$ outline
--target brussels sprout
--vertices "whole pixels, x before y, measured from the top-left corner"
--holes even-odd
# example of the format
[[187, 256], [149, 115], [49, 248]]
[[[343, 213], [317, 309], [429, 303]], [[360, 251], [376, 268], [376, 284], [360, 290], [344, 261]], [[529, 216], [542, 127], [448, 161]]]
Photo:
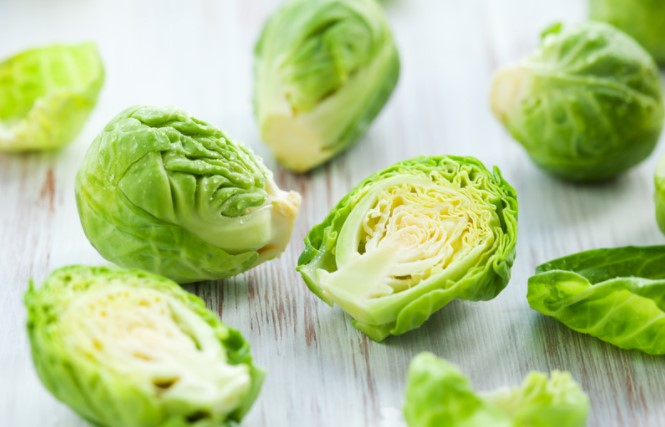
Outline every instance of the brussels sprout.
[[139, 268], [161, 274], [181, 283], [224, 278], [243, 272], [280, 254], [288, 243], [293, 225], [299, 209], [300, 197], [297, 193], [281, 191], [276, 185], [270, 172], [250, 150], [230, 140], [218, 129], [177, 109], [140, 106], [126, 110], [113, 119], [93, 142], [78, 173], [76, 180], [76, 194], [80, 218], [86, 235], [102, 256], [121, 266]]
[[518, 64], [501, 70], [495, 75], [491, 92], [492, 109], [514, 138], [520, 142], [534, 162], [545, 171], [561, 178], [577, 181], [598, 181], [613, 177], [638, 164], [650, 154], [657, 143], [663, 124], [662, 91], [658, 69], [649, 54], [630, 38], [609, 25], [590, 22], [565, 31], [559, 24], [546, 31], [536, 52]]
[[591, 19], [609, 23], [623, 31], [635, 39], [660, 63], [665, 63], [665, 3], [661, 0], [589, 0], [589, 6]]
[[294, 0], [287, 3], [272, 16], [265, 26], [255, 49], [255, 110], [263, 141], [270, 146], [279, 162], [289, 169], [301, 172], [314, 168], [337, 154], [363, 135], [389, 98], [397, 82], [399, 73], [399, 58], [382, 7], [374, 0]]
[[652, 354], [665, 354], [665, 255], [665, 246], [626, 247], [590, 250], [551, 261], [537, 267], [536, 274], [529, 279], [527, 296], [530, 306], [541, 313], [555, 318], [573, 330], [591, 335], [624, 349], [636, 349]]
[[467, 378], [452, 364], [429, 353], [421, 353], [413, 359], [409, 368], [404, 414], [409, 427], [580, 427], [585, 425], [589, 406], [588, 398], [568, 372], [552, 371], [550, 378], [539, 372], [532, 372], [525, 378], [521, 388], [501, 389], [491, 394], [480, 395], [472, 389]]
[[225, 426], [244, 417], [258, 395], [263, 377], [263, 372], [253, 365], [248, 345], [239, 332], [224, 325], [214, 313], [207, 309], [203, 301], [181, 289], [175, 282], [146, 272], [99, 267], [69, 266], [54, 271], [38, 289], [32, 284], [24, 297], [28, 312], [28, 330], [35, 367], [43, 383], [52, 394], [83, 417], [99, 426], [114, 427], [202, 427]]
[[378, 342], [390, 335], [398, 335], [419, 327], [435, 312], [455, 298], [470, 300], [487, 300], [496, 296], [507, 284], [514, 258], [517, 229], [517, 203], [515, 190], [502, 178], [497, 167], [492, 174], [477, 160], [470, 157], [441, 156], [437, 157], [422, 157], [400, 162], [367, 178], [342, 199], [323, 222], [312, 229], [305, 239], [306, 248], [300, 257], [298, 269], [309, 287], [317, 296], [330, 305], [336, 303], [355, 319], [353, 325]]
[[658, 225], [662, 233], [665, 234], [665, 155], [660, 158], [657, 166], [654, 179], [655, 189], [655, 195], [654, 193], [655, 203], [656, 217]]
[[0, 151], [21, 151], [56, 148], [67, 144], [78, 134], [95, 104], [104, 81], [104, 69], [96, 46], [91, 43], [76, 45], [58, 45], [28, 50], [0, 62]]

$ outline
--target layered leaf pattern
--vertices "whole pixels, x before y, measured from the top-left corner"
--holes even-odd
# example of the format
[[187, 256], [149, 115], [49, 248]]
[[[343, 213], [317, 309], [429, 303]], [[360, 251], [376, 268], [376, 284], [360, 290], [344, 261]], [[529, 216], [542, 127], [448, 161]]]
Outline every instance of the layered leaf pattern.
[[140, 268], [162, 274], [179, 282], [218, 279], [235, 275], [280, 254], [288, 242], [293, 224], [299, 210], [300, 196], [293, 192], [287, 193], [278, 189], [270, 173], [256, 156], [243, 146], [230, 140], [219, 130], [177, 109], [139, 106], [127, 109], [110, 122], [93, 143], [77, 176], [76, 192], [80, 217], [87, 237], [105, 258], [123, 266]]
[[56, 397], [96, 425], [113, 427], [188, 426], [207, 427], [231, 425], [231, 421], [239, 421], [250, 408], [261, 387], [263, 373], [253, 365], [248, 344], [239, 333], [223, 324], [215, 314], [208, 310], [201, 299], [184, 291], [174, 282], [146, 272], [98, 267], [71, 266], [55, 270], [40, 287], [31, 286], [24, 299], [28, 312], [28, 329], [34, 362], [42, 382]]
[[603, 23], [587, 23], [570, 29], [564, 29], [558, 25], [545, 32], [540, 45], [536, 52], [515, 66], [507, 68], [497, 73], [493, 86], [493, 110], [510, 132], [524, 147], [533, 160], [545, 170], [555, 175], [572, 180], [591, 181], [606, 179], [622, 172], [644, 160], [655, 147], [663, 125], [662, 91], [658, 70], [651, 57], [634, 41], [624, 34]]
[[497, 170], [490, 172], [476, 159], [468, 157], [442, 156], [438, 157], [422, 157], [400, 162], [367, 178], [342, 199], [323, 222], [312, 229], [305, 240], [306, 248], [300, 257], [298, 269], [311, 290], [329, 304], [337, 303], [354, 318], [354, 325], [375, 340], [381, 340], [390, 335], [399, 335], [420, 326], [436, 311], [454, 299], [485, 300], [495, 297], [507, 284], [515, 254], [515, 243], [517, 231], [517, 202], [515, 192]]

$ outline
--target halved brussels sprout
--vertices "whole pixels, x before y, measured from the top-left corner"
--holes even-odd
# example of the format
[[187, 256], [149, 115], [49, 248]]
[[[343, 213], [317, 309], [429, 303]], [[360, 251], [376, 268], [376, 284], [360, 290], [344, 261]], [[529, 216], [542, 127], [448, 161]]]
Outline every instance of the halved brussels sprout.
[[334, 156], [363, 135], [389, 98], [397, 82], [399, 73], [399, 58], [382, 7], [374, 0], [291, 0], [279, 9], [266, 24], [255, 49], [255, 110], [264, 142], [271, 147], [278, 161], [287, 168], [301, 172], [314, 168]]
[[89, 114], [95, 105], [104, 80], [104, 68], [95, 43], [87, 43], [78, 45], [58, 45], [28, 50], [0, 62], [0, 151], [21, 151], [56, 148], [67, 144], [78, 134]]
[[561, 25], [556, 25], [544, 32], [540, 45], [534, 54], [517, 64], [499, 71], [494, 78], [491, 93], [491, 102], [494, 113], [516, 140], [520, 142], [534, 162], [545, 171], [562, 178], [577, 181], [598, 181], [613, 177], [640, 163], [652, 152], [658, 140], [663, 124], [662, 91], [658, 69], [649, 54], [631, 38], [607, 24], [590, 22], [570, 29], [563, 29]]
[[35, 367], [43, 383], [52, 394], [83, 417], [96, 425], [109, 427], [226, 426], [241, 419], [247, 412], [259, 393], [263, 377], [262, 371], [253, 365], [248, 345], [239, 332], [224, 325], [214, 313], [208, 310], [201, 299], [182, 290], [175, 282], [146, 272], [99, 267], [69, 266], [54, 271], [38, 289], [31, 285], [25, 296], [28, 313], [28, 330]]
[[312, 229], [305, 240], [306, 248], [300, 257], [298, 269], [309, 287], [317, 296], [330, 305], [336, 303], [354, 318], [353, 325], [378, 342], [390, 335], [398, 335], [421, 326], [433, 313], [455, 298], [470, 300], [487, 300], [496, 296], [507, 284], [515, 254], [517, 227], [517, 203], [515, 191], [502, 177], [497, 167], [492, 174], [477, 160], [471, 157], [441, 156], [437, 157], [422, 157], [400, 162], [367, 178], [342, 199], [323, 222]]
[[660, 63], [665, 63], [665, 7], [665, 3], [661, 0], [589, 0], [590, 19], [606, 22], [625, 32], [638, 42]]
[[579, 427], [585, 426], [589, 404], [588, 397], [572, 378], [568, 372], [552, 371], [549, 378], [545, 374], [538, 372], [530, 372], [519, 388], [504, 388], [490, 394], [479, 394], [472, 389], [467, 378], [452, 364], [429, 353], [421, 353], [414, 358], [409, 367], [404, 414], [409, 427]]
[[665, 354], [665, 267], [665, 246], [627, 247], [591, 250], [560, 258], [538, 266], [535, 275], [528, 280], [528, 300], [531, 307], [543, 314], [555, 318], [573, 330], [591, 335], [624, 349], [636, 349], [652, 354]]
[[281, 191], [274, 182], [271, 173], [250, 150], [226, 137], [220, 130], [177, 109], [141, 106], [125, 110], [113, 119], [93, 142], [78, 173], [76, 181], [76, 195], [81, 222], [88, 239], [105, 258], [121, 266], [139, 268], [161, 274], [181, 283], [225, 278], [245, 271], [282, 253], [289, 240], [300, 202], [298, 193]]

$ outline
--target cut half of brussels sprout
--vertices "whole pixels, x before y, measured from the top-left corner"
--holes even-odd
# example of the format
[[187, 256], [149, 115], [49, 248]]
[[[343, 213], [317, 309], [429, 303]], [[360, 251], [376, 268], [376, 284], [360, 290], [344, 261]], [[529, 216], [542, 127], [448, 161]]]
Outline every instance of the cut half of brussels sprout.
[[535, 53], [516, 65], [504, 68], [495, 75], [491, 92], [492, 109], [497, 117], [540, 168], [558, 177], [575, 181], [598, 181], [611, 178], [640, 163], [653, 151], [662, 129], [664, 114], [659, 70], [650, 55], [632, 39], [618, 30], [604, 23], [590, 22], [568, 29], [556, 25], [545, 31], [540, 44]]
[[328, 304], [336, 303], [354, 318], [354, 325], [373, 339], [381, 341], [389, 335], [398, 335], [419, 327], [436, 311], [455, 298], [470, 300], [486, 300], [495, 297], [507, 284], [515, 254], [517, 227], [517, 206], [516, 193], [495, 168], [492, 174], [476, 159], [469, 157], [442, 156], [438, 157], [422, 157], [400, 162], [367, 178], [338, 203], [325, 220], [310, 231], [305, 241], [306, 248], [300, 257], [298, 269], [311, 290]]
[[652, 354], [665, 354], [665, 267], [665, 246], [625, 247], [591, 250], [563, 257], [538, 266], [535, 275], [529, 279], [527, 298], [531, 307], [541, 313], [555, 318], [573, 330], [591, 335], [624, 349], [635, 349]]
[[660, 0], [589, 0], [590, 19], [606, 22], [616, 27], [632, 37], [644, 47], [654, 58], [658, 63], [665, 64], [665, 3]]
[[291, 0], [278, 10], [266, 24], [255, 50], [255, 109], [264, 142], [270, 146], [279, 162], [287, 168], [301, 172], [314, 168], [334, 156], [363, 135], [385, 104], [397, 83], [399, 72], [399, 58], [382, 7], [374, 0]]
[[520, 387], [510, 389], [504, 388], [488, 394], [479, 394], [473, 390], [468, 380], [454, 365], [429, 353], [421, 353], [414, 358], [410, 364], [404, 409], [404, 415], [409, 427], [579, 427], [586, 425], [589, 402], [588, 397], [572, 378], [568, 372], [552, 371], [549, 377], [541, 372], [530, 372]]
[[248, 344], [238, 332], [224, 325], [214, 313], [207, 309], [203, 301], [181, 289], [175, 282], [146, 272], [98, 267], [71, 266], [55, 270], [40, 287], [30, 286], [25, 298], [28, 314], [28, 329], [34, 363], [39, 377], [52, 394], [88, 420], [105, 427], [224, 426], [241, 419], [250, 408], [260, 390], [263, 373], [253, 365]]
[[95, 43], [87, 43], [78, 45], [58, 45], [28, 50], [0, 62], [0, 151], [22, 151], [57, 148], [67, 144], [76, 137], [95, 105], [104, 80], [104, 68]]
[[93, 142], [77, 175], [76, 192], [79, 213], [86, 236], [105, 258], [122, 266], [139, 268], [161, 274], [182, 283], [225, 278], [240, 273], [281, 254], [288, 242], [300, 205], [300, 197], [297, 193], [281, 191], [275, 183], [271, 173], [249, 149], [229, 139], [220, 130], [177, 109], [141, 106], [126, 110], [113, 119]]

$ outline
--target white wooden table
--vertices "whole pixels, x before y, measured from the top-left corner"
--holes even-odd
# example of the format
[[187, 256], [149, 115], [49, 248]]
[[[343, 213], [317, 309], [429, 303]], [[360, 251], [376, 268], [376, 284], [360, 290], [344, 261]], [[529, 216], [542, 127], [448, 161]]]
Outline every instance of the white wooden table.
[[[402, 76], [393, 98], [364, 139], [333, 162], [309, 175], [297, 176], [278, 168], [260, 141], [252, 113], [252, 48], [263, 21], [280, 0], [0, 0], [0, 57], [31, 46], [88, 39], [97, 40], [106, 63], [107, 81], [98, 105], [77, 141], [59, 152], [0, 156], [0, 427], [63, 427], [87, 425], [45, 391], [34, 373], [29, 354], [22, 297], [30, 277], [40, 282], [51, 269], [68, 264], [107, 264], [84, 238], [75, 209], [73, 179], [87, 146], [105, 123], [125, 107], [139, 103], [180, 106], [250, 145], [265, 158], [281, 186], [302, 192], [303, 204], [290, 247], [282, 257], [220, 284], [208, 283], [189, 287], [251, 342], [256, 361], [268, 371], [263, 391], [244, 424], [250, 426], [399, 426], [406, 368], [412, 356], [427, 349], [460, 365], [480, 390], [517, 384], [529, 370], [569, 369], [591, 397], [593, 426], [665, 426], [665, 359], [621, 350], [575, 332], [529, 309], [525, 296], [527, 279], [540, 262], [584, 249], [632, 244], [656, 244], [664, 241], [655, 224], [652, 199], [652, 171], [663, 146], [648, 161], [614, 182], [590, 188], [564, 184], [540, 173], [492, 117], [487, 103], [490, 78], [496, 68], [531, 51], [543, 26], [560, 19], [570, 23], [585, 19], [583, 0], [391, 0], [386, 6], [402, 56]], [[475, 155], [489, 166], [497, 164], [518, 192], [520, 205], [518, 253], [511, 283], [494, 301], [483, 303], [456, 302], [443, 309], [419, 330], [377, 345], [352, 328], [346, 315], [314, 298], [294, 270], [304, 236], [353, 185], [376, 170], [417, 154], [446, 154]]]

